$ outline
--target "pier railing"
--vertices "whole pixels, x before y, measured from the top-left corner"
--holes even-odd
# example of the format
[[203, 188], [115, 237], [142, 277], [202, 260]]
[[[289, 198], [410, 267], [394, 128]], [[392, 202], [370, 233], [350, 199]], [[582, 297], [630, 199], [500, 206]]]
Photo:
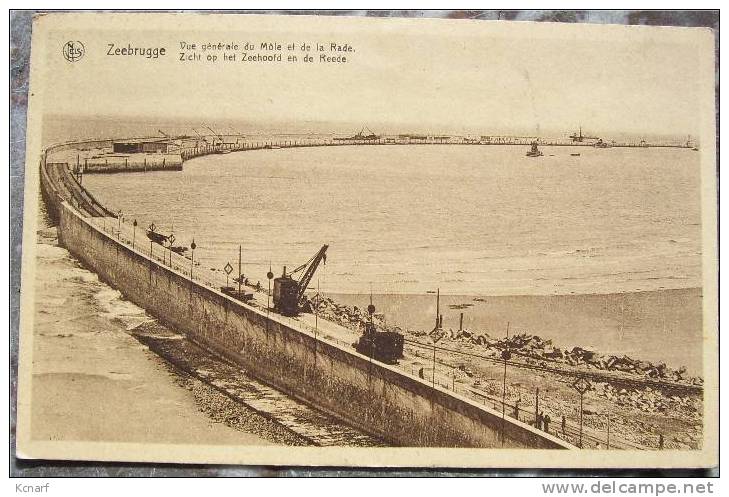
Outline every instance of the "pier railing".
[[[429, 344], [406, 338], [405, 343], [406, 356], [414, 357], [422, 366], [404, 363], [400, 367], [404, 372], [429, 384], [435, 389], [452, 392], [469, 398], [499, 412], [503, 412], [506, 417], [526, 423], [576, 446], [589, 449], [657, 450], [661, 448], [661, 433], [626, 438], [618, 427], [619, 416], [610, 411], [598, 412], [589, 411], [584, 417], [581, 437], [579, 415], [573, 410], [565, 410], [564, 402], [555, 403], [551, 397], [554, 388], [531, 389], [509, 385], [502, 397], [500, 371], [505, 361], [489, 356], [467, 353], [493, 365], [495, 379], [483, 380], [481, 385], [474, 386], [472, 381], [464, 381], [464, 372], [457, 367], [461, 361], [457, 358], [465, 352], [437, 345]], [[193, 261], [191, 256], [181, 255], [167, 247], [151, 242], [145, 235], [145, 229], [133, 225], [133, 220], [121, 216], [114, 218], [97, 217], [90, 220], [93, 225], [113, 238], [145, 254], [156, 262], [217, 291], [230, 283], [221, 273], [210, 271], [199, 257], [199, 248]], [[278, 319], [305, 332], [318, 341], [328, 339], [347, 346], [351, 344], [299, 319], [275, 314]], [[531, 365], [515, 361], [508, 361], [508, 369], [534, 369]], [[244, 285], [247, 290], [266, 296], [267, 290], [249, 282]], [[546, 372], [555, 376], [554, 382], [566, 383], [571, 382], [575, 375], [562, 376], [554, 372]], [[548, 426], [538, 420], [538, 412], [546, 413], [552, 418]], [[265, 306], [253, 301], [248, 304], [266, 311]], [[563, 427], [561, 420], [563, 415], [566, 419]]]
[[[106, 209], [104, 213], [90, 220], [97, 228], [136, 250], [147, 250], [141, 247], [149, 243], [149, 257], [204, 285], [217, 290], [222, 286], [224, 278], [201, 268], [199, 260], [192, 260], [158, 244], [149, 242], [144, 234], [146, 230], [132, 223], [120, 213], [114, 217], [107, 216], [112, 212]], [[537, 417], [528, 400], [518, 407], [511, 396], [502, 399], [489, 388], [475, 388], [456, 381], [457, 373], [453, 362], [443, 358], [436, 358], [429, 373], [433, 377], [432, 387], [453, 392], [470, 398], [502, 412], [507, 416], [538, 427]], [[609, 433], [610, 419], [606, 413], [593, 418], [588, 429], [583, 426], [582, 447], [589, 448], [660, 449], [660, 434], [656, 433], [651, 442], [639, 444]], [[217, 147], [209, 145], [181, 150], [180, 157], [184, 160], [197, 156], [218, 153], [222, 150], [236, 151], [269, 149], [291, 147], [336, 146], [358, 144], [334, 139], [326, 141], [315, 141], [286, 140], [279, 142], [264, 141], [241, 144], [221, 144]], [[555, 415], [549, 427], [549, 433], [573, 444], [578, 444], [579, 425], [573, 416], [566, 415], [567, 421], [563, 430], [560, 417]], [[417, 357], [427, 358], [435, 346], [408, 340], [406, 346], [408, 353]], [[550, 408], [549, 398], [536, 392], [525, 392], [518, 397], [529, 399], [534, 394], [540, 406], [552, 413], [559, 413], [559, 408]], [[279, 319], [287, 320], [309, 333], [317, 340], [321, 340], [321, 332], [317, 337], [317, 330], [297, 320], [277, 315]], [[417, 371], [413, 368], [406, 373], [418, 378], [428, 377], [428, 368]], [[367, 140], [366, 145], [390, 144]], [[525, 367], [521, 364], [509, 363], [509, 367]]]

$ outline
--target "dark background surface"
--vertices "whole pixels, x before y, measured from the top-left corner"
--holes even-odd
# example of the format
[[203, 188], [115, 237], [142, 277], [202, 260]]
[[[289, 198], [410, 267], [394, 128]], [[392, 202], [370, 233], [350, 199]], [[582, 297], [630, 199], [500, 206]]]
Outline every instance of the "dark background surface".
[[[340, 476], [543, 476], [605, 476], [612, 477], [629, 476], [658, 477], [719, 476], [719, 469], [623, 470], [584, 469], [580, 470], [527, 469], [523, 470], [503, 469], [474, 470], [432, 469], [369, 469], [203, 465], [108, 463], [65, 461], [30, 461], [17, 459], [15, 455], [18, 331], [22, 237], [26, 122], [32, 16], [39, 11], [11, 10], [10, 15], [10, 212], [10, 347], [11, 354], [10, 387], [10, 477], [115, 477], [264, 476], [312, 476], [317, 477]], [[466, 19], [607, 24], [701, 27], [711, 28], [715, 34], [716, 69], [717, 175], [719, 158], [719, 10], [677, 10], [671, 11], [649, 10], [395, 10], [358, 10], [316, 11], [294, 10], [267, 11], [232, 10], [228, 11], [205, 11], [210, 13], [312, 15]]]

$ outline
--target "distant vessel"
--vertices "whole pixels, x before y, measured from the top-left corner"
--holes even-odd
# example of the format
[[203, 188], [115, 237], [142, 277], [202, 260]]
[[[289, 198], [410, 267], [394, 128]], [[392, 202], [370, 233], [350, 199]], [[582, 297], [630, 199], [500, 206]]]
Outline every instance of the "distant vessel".
[[569, 155], [576, 157], [580, 156], [582, 154], [578, 153], [572, 153]]
[[538, 148], [538, 143], [535, 141], [531, 143], [531, 148], [526, 154], [527, 157], [538, 157], [543, 156], [543, 154]]
[[599, 140], [594, 144], [594, 147], [599, 148], [610, 148], [611, 146], [612, 145], [606, 142], [601, 139], [597, 139]]
[[582, 133], [582, 129], [580, 125], [579, 130], [579, 134], [575, 133], [569, 136], [574, 142], [582, 142], [585, 140], [599, 140], [599, 138], [598, 137], [590, 136], [584, 136]]
[[[346, 141], [353, 140], [357, 141], [368, 140], [376, 140], [380, 138], [380, 135], [377, 135], [371, 131], [368, 127], [363, 127], [358, 133], [350, 137], [342, 138], [334, 138], [334, 140], [341, 141]], [[365, 128], [368, 132], [368, 134], [365, 134]]]

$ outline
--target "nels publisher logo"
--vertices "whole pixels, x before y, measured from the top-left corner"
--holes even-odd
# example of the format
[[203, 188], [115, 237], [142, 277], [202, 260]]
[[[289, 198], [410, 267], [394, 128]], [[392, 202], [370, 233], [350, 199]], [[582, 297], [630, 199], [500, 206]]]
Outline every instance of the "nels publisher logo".
[[63, 47], [63, 55], [66, 60], [70, 62], [76, 62], [84, 56], [85, 52], [85, 48], [83, 44], [79, 41], [68, 41]]

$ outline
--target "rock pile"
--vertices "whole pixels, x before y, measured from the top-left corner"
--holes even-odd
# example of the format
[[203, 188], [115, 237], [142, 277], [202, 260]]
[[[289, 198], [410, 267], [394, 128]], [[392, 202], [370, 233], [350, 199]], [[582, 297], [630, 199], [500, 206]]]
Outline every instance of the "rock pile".
[[[369, 319], [369, 315], [366, 309], [362, 309], [356, 306], [349, 306], [336, 303], [332, 298], [318, 298], [315, 296], [310, 299], [306, 299], [302, 307], [305, 312], [314, 313], [314, 304], [318, 299], [318, 315], [322, 318], [358, 332], [362, 330]], [[376, 312], [373, 316], [373, 320], [380, 330], [384, 328], [384, 315]], [[388, 328], [389, 331], [399, 331], [399, 328]]]
[[[703, 385], [703, 378], [689, 376], [685, 367], [673, 369], [662, 363], [655, 364], [649, 361], [634, 359], [626, 355], [611, 355], [580, 347], [565, 349], [555, 346], [552, 341], [533, 334], [518, 333], [509, 337], [493, 338], [488, 333], [469, 330], [437, 329], [429, 332], [423, 331], [408, 331], [419, 338], [427, 336], [438, 343], [444, 340], [472, 344], [484, 348], [485, 355], [499, 357], [502, 350], [507, 349], [531, 363], [537, 363], [545, 366], [549, 363], [600, 370], [622, 372], [651, 379], [698, 385]], [[319, 300], [318, 312], [321, 317], [358, 332], [362, 330], [369, 317], [366, 309], [339, 304], [330, 298], [314, 298], [305, 302], [304, 309], [308, 312], [313, 312], [313, 302]], [[383, 315], [375, 312], [373, 319], [377, 327], [382, 330], [402, 332], [400, 328], [385, 325]]]
[[455, 331], [451, 330], [434, 330], [429, 334], [434, 340], [449, 339], [453, 341], [465, 342], [480, 346], [495, 352], [507, 349], [518, 355], [538, 361], [547, 361], [577, 367], [610, 371], [620, 371], [653, 379], [702, 385], [704, 380], [699, 377], [689, 377], [685, 366], [675, 370], [662, 363], [655, 364], [649, 361], [634, 359], [626, 355], [608, 355], [577, 346], [570, 349], [564, 349], [554, 346], [551, 340], [546, 340], [536, 335], [525, 333], [516, 334], [506, 338], [495, 339], [484, 333], [477, 334], [468, 330]]
[[597, 394], [621, 406], [633, 407], [645, 413], [654, 414], [658, 413], [662, 414], [669, 413], [682, 415], [694, 419], [699, 419], [702, 414], [702, 403], [700, 399], [692, 396], [668, 396], [657, 390], [647, 387], [641, 390], [631, 389], [618, 389], [608, 383], [594, 383], [593, 388]]

